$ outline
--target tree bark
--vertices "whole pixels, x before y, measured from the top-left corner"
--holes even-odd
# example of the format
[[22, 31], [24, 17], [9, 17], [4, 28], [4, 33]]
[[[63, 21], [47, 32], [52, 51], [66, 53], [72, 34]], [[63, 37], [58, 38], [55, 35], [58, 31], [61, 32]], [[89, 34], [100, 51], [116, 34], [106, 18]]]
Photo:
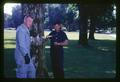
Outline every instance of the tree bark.
[[[28, 15], [26, 14], [32, 15], [34, 20], [33, 23], [32, 30], [31, 31], [31, 35], [34, 37], [36, 37], [36, 35], [40, 35], [38, 36], [40, 37], [44, 36], [44, 5], [42, 4], [22, 4], [22, 12], [23, 16]], [[40, 78], [44, 78], [48, 76], [47, 69], [45, 63], [45, 55], [44, 50], [45, 46], [44, 48], [44, 43], [41, 44], [43, 45], [35, 46], [37, 45], [32, 45], [31, 50], [32, 52], [33, 50], [32, 56], [33, 54], [36, 55], [37, 59], [36, 61], [38, 62], [38, 65], [36, 69], [37, 69], [36, 76], [36, 77]]]
[[88, 18], [85, 16], [81, 16], [80, 21], [81, 19], [81, 25], [79, 31], [79, 45], [80, 43], [83, 47], [84, 46], [88, 45], [87, 33], [88, 25], [88, 20], [87, 22]]
[[96, 16], [90, 16], [90, 27], [89, 31], [90, 29], [89, 34], [89, 39], [94, 40], [95, 40], [94, 33], [95, 33], [96, 21]]
[[79, 15], [80, 19], [79, 18], [80, 21], [79, 35], [79, 42], [78, 43], [83, 46], [87, 46], [88, 44], [87, 33], [88, 25], [88, 21], [87, 8], [86, 10], [87, 6], [85, 5], [81, 5], [79, 6], [80, 16]]

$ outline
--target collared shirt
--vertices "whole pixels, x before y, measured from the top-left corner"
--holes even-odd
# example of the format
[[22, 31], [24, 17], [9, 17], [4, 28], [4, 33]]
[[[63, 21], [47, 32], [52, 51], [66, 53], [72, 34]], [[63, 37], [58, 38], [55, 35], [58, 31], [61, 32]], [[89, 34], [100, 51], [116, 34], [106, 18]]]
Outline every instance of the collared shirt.
[[30, 34], [29, 30], [27, 26], [24, 25], [26, 24], [22, 24], [23, 28], [27, 31], [28, 34]]

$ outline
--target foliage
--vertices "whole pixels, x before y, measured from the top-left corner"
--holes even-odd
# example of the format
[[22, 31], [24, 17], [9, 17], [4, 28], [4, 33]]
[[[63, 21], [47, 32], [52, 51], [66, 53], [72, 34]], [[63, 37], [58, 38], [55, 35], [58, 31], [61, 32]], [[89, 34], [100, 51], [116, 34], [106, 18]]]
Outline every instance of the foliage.
[[12, 18], [14, 22], [14, 27], [17, 28], [17, 26], [18, 26], [23, 22], [22, 15], [21, 5], [16, 5], [18, 6], [13, 7], [12, 14], [13, 12], [12, 17]]
[[[65, 28], [69, 31], [75, 31], [79, 29], [80, 22], [79, 21], [79, 12], [82, 10], [79, 10], [78, 4], [44, 4], [45, 6], [45, 12], [44, 19], [45, 19], [44, 21], [45, 27], [43, 28], [47, 29], [45, 28], [49, 29], [53, 29], [53, 28], [52, 24], [53, 25], [55, 21], [61, 21], [61, 22]], [[111, 28], [115, 27], [115, 15], [113, 15], [113, 9], [115, 12], [114, 6], [116, 5], [114, 4], [106, 4], [108, 5], [104, 4], [86, 4], [86, 9], [85, 9], [87, 13], [87, 15], [91, 16], [92, 15], [96, 16], [97, 21], [98, 21], [96, 25], [97, 25], [96, 28], [100, 28], [98, 29], [104, 28], [106, 29], [110, 27]], [[10, 23], [12, 19], [12, 23], [11, 23], [13, 27], [16, 27], [22, 23], [22, 16], [21, 5], [17, 5], [19, 6], [14, 7], [12, 12], [13, 14], [11, 19], [9, 21], [8, 17], [5, 17], [5, 21], [7, 18], [8, 22], [9, 23]]]
[[13, 22], [12, 16], [5, 13], [4, 16], [4, 25], [5, 29], [7, 27], [13, 27], [14, 23]]

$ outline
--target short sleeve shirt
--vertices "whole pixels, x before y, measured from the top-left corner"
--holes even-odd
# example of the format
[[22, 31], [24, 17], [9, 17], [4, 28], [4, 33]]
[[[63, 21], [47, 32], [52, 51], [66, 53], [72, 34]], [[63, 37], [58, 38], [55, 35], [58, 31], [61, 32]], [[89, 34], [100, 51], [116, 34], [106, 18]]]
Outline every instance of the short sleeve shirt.
[[63, 41], [68, 40], [68, 38], [65, 33], [66, 32], [61, 31], [57, 32], [56, 31], [52, 31], [49, 35], [53, 36], [49, 39], [51, 39], [51, 45], [55, 44], [53, 43], [56, 42], [65, 42]]

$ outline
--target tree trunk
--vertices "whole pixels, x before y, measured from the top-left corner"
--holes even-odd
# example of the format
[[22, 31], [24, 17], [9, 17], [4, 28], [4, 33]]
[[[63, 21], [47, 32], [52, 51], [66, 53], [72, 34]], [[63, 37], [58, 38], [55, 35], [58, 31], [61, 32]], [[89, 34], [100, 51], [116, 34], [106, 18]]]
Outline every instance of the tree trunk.
[[79, 31], [79, 45], [80, 43], [83, 47], [84, 46], [88, 45], [87, 33], [88, 25], [88, 20], [87, 22], [88, 18], [85, 16], [86, 17], [82, 16], [81, 15], [80, 21], [81, 19], [81, 25]]
[[79, 9], [80, 13], [80, 22], [79, 35], [79, 44], [83, 46], [87, 46], [88, 44], [87, 34], [88, 24], [88, 17], [87, 12], [86, 5], [80, 5]]
[[[44, 5], [42, 4], [22, 4], [22, 12], [23, 16], [27, 15], [28, 14], [32, 15], [34, 20], [33, 22], [33, 26], [31, 31], [31, 35], [34, 37], [36, 37], [38, 34], [40, 38], [41, 37], [44, 36]], [[37, 69], [36, 76], [36, 77], [41, 78], [46, 78], [44, 77], [48, 76], [47, 69], [45, 64], [45, 60], [44, 47], [44, 43], [40, 44], [42, 45], [33, 45], [35, 44], [31, 45], [31, 51], [34, 52], [30, 55], [34, 55], [32, 54], [36, 55], [37, 59], [36, 57], [37, 60], [34, 60], [38, 62], [37, 68], [35, 69]], [[36, 41], [35, 43], [37, 43]]]
[[90, 29], [89, 34], [89, 39], [94, 40], [95, 40], [94, 34], [95, 32], [96, 21], [96, 17], [95, 16], [91, 16], [90, 19], [90, 27], [89, 31]]

